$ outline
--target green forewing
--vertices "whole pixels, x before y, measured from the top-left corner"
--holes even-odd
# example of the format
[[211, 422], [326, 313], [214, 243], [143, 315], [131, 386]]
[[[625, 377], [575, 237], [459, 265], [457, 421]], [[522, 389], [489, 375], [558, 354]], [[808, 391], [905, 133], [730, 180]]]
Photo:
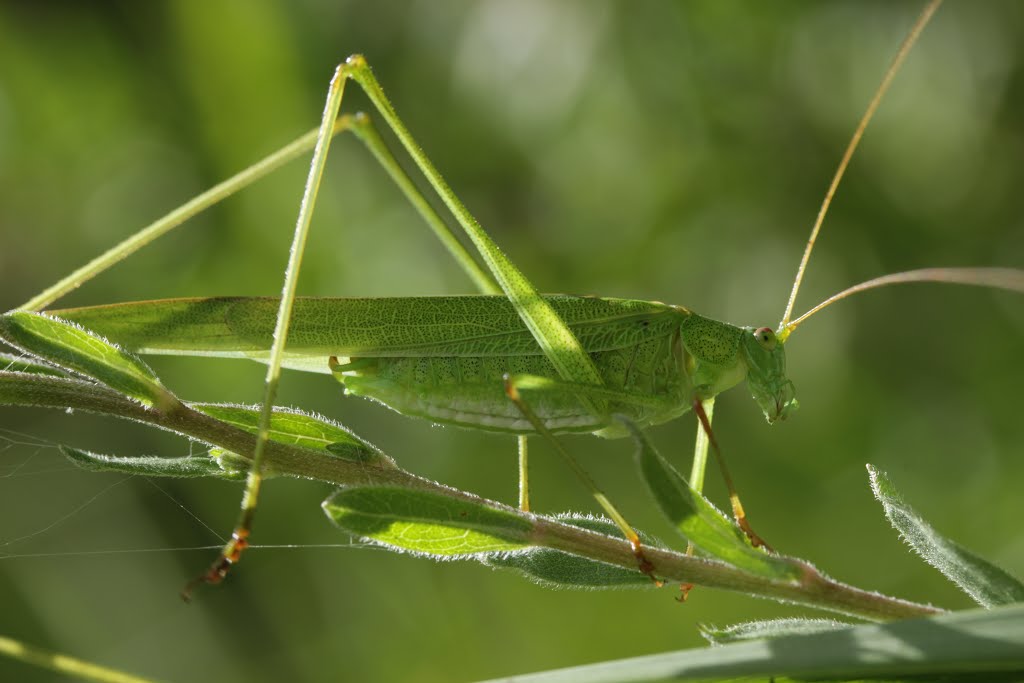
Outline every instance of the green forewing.
[[[449, 297], [359, 298], [298, 298], [288, 340], [286, 366], [306, 367], [299, 359], [338, 356], [388, 357], [537, 355], [542, 352], [508, 300], [500, 296], [459, 296]], [[238, 357], [257, 357], [269, 349], [278, 303], [276, 298], [225, 297], [159, 300], [51, 311], [52, 315], [76, 322], [141, 353]], [[545, 297], [576, 334], [584, 348], [590, 352], [621, 348], [660, 332], [669, 333], [689, 312], [663, 304], [632, 300], [552, 295]], [[326, 362], [309, 367], [327, 372]]]

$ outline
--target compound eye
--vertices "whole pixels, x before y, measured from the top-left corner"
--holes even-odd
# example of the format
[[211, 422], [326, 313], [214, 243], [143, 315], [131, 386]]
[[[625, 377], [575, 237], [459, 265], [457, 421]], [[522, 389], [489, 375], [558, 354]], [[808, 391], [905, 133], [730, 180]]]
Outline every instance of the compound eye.
[[764, 349], [771, 351], [775, 349], [777, 343], [777, 339], [773, 330], [767, 327], [762, 327], [755, 330], [753, 334]]

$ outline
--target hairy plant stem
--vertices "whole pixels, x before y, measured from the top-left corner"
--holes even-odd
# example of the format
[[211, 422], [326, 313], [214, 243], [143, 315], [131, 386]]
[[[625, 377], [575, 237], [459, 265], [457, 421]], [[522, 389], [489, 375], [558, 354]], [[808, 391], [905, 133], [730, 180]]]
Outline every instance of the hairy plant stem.
[[[317, 480], [341, 486], [394, 486], [430, 492], [478, 505], [482, 504], [520, 517], [532, 524], [530, 543], [630, 569], [638, 569], [635, 553], [627, 541], [540, 516], [414, 475], [385, 461], [367, 465], [270, 440], [266, 452], [267, 473]], [[722, 562], [647, 546], [643, 551], [656, 576], [668, 582], [685, 583], [749, 594], [873, 620], [886, 620], [934, 615], [944, 610], [867, 591], [833, 580], [808, 563], [796, 558], [783, 558], [798, 569], [799, 580], [787, 581], [759, 577]], [[232, 451], [247, 458], [255, 444], [255, 436], [177, 401], [162, 409], [147, 408], [108, 388], [80, 379], [0, 371], [0, 404], [73, 409], [104, 414], [150, 424]]]

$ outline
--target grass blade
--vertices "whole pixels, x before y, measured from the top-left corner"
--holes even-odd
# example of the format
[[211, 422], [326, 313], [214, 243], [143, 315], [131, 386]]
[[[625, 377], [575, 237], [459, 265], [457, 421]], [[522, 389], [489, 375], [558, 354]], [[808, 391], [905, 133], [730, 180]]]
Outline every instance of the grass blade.
[[11, 638], [0, 636], [0, 655], [37, 667], [82, 680], [94, 681], [102, 683], [156, 683], [153, 679], [146, 678], [57, 652], [33, 646]]
[[514, 677], [515, 683], [611, 683], [671, 681], [720, 681], [738, 678], [758, 680], [821, 679], [844, 681], [867, 679], [904, 680], [912, 676], [920, 680], [965, 681], [1019, 681], [1024, 674], [1024, 605], [1015, 605], [986, 610], [979, 609], [893, 623], [855, 626], [822, 633], [786, 636], [769, 640], [749, 641], [716, 647], [685, 650]]

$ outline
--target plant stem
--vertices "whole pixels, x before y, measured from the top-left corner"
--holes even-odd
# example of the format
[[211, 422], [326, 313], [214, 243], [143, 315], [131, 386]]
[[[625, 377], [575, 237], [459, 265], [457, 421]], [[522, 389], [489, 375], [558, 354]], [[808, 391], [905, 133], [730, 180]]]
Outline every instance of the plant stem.
[[[521, 517], [532, 525], [531, 544], [630, 569], [637, 569], [637, 559], [627, 540], [608, 536], [539, 516], [422, 478], [384, 461], [373, 464], [359, 463], [270, 440], [265, 454], [268, 473], [318, 480], [341, 486], [395, 486], [430, 492], [477, 505], [485, 505]], [[653, 547], [643, 548], [656, 576], [668, 581], [728, 590], [873, 620], [886, 620], [932, 615], [944, 612], [940, 608], [873, 593], [830, 579], [806, 561], [795, 558], [781, 558], [798, 568], [799, 580], [788, 581], [759, 577], [722, 562]], [[256, 436], [178, 402], [165, 409], [147, 408], [108, 388], [78, 379], [0, 371], [0, 404], [80, 409], [142, 422], [188, 436], [243, 455], [252, 452]]]

